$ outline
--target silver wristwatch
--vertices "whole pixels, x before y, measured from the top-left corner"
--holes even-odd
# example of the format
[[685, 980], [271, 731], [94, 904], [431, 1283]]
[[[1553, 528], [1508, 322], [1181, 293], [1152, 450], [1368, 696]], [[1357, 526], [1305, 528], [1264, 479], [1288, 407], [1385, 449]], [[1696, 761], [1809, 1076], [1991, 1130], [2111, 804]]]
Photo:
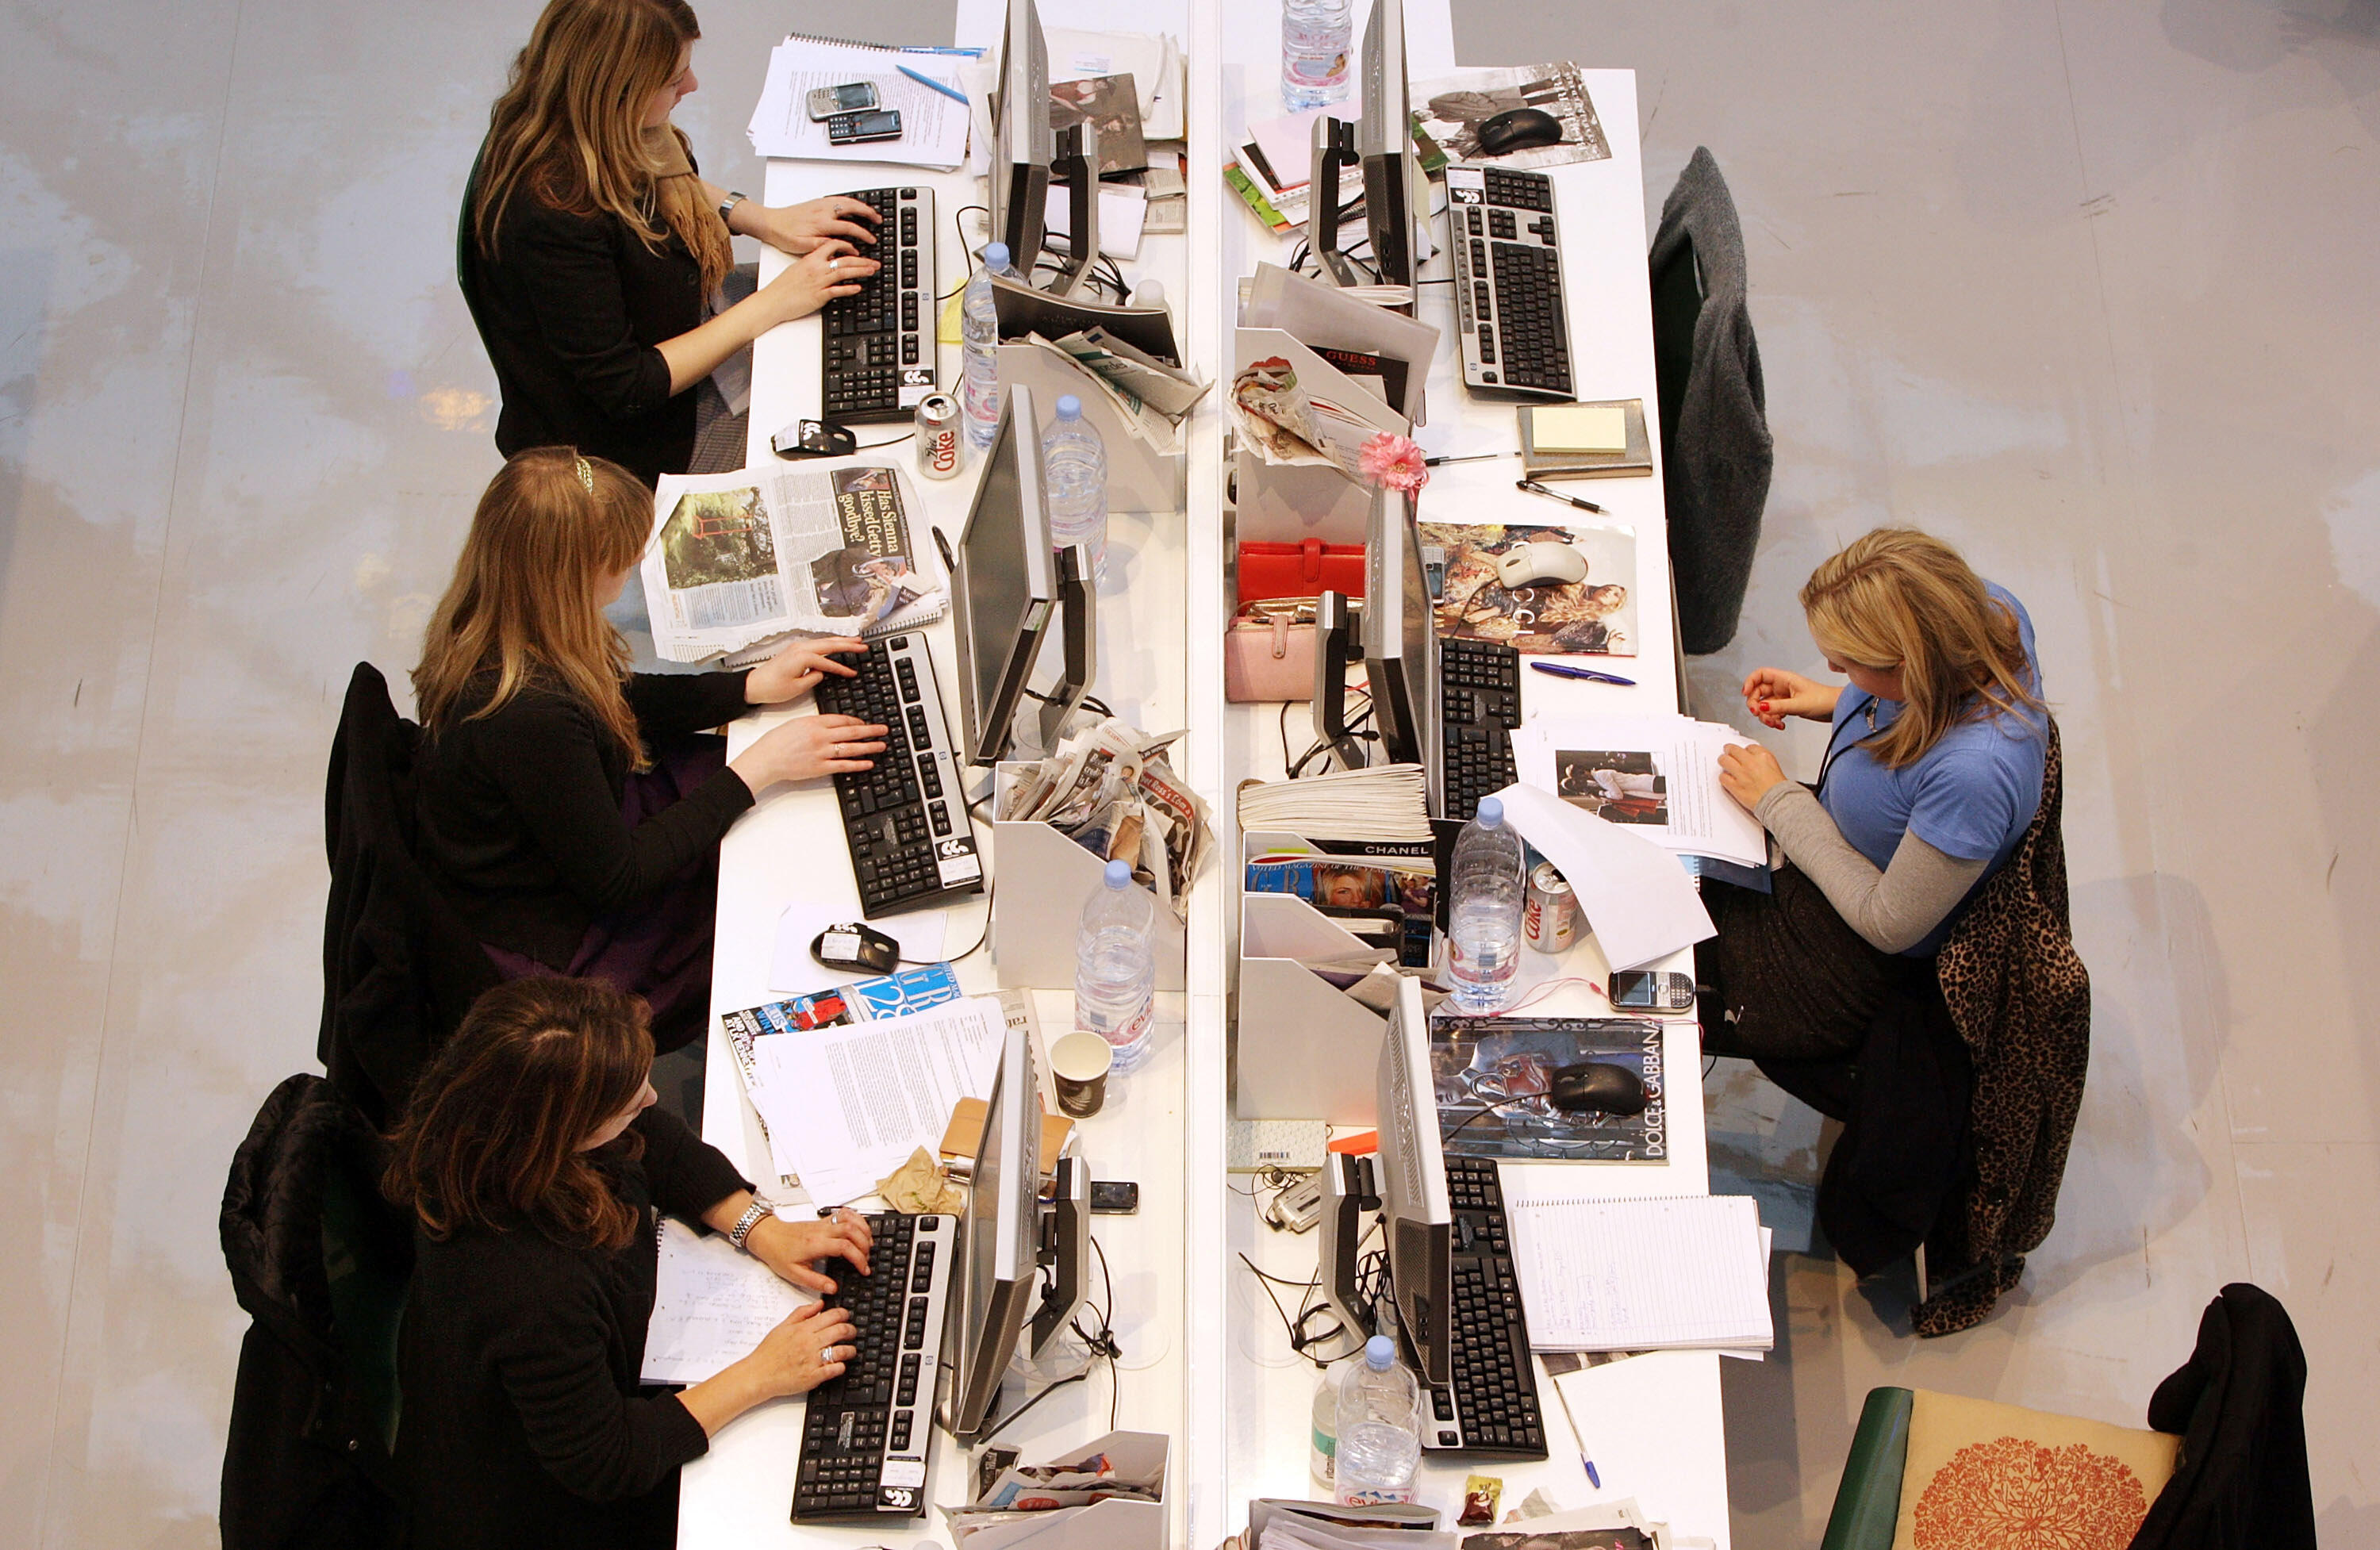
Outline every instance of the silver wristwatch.
[[757, 1226], [773, 1214], [773, 1208], [770, 1204], [756, 1200], [742, 1215], [727, 1235], [732, 1246], [740, 1251], [746, 1250], [748, 1236]]
[[741, 192], [730, 190], [717, 206], [717, 212], [723, 224], [727, 221], [732, 211], [737, 204], [746, 201], [747, 196]]

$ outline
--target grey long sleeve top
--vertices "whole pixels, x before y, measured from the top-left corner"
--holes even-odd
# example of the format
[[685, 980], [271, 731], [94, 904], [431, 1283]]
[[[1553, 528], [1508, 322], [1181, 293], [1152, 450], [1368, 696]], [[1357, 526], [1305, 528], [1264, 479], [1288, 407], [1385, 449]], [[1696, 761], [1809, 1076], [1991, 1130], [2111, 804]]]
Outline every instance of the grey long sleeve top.
[[1989, 866], [1988, 857], [1969, 861], [1949, 855], [1910, 832], [1903, 835], [1887, 868], [1880, 870], [1846, 840], [1812, 790], [1789, 779], [1769, 789], [1757, 803], [1754, 815], [1860, 937], [1880, 951], [1898, 954], [1921, 942], [1962, 902]]

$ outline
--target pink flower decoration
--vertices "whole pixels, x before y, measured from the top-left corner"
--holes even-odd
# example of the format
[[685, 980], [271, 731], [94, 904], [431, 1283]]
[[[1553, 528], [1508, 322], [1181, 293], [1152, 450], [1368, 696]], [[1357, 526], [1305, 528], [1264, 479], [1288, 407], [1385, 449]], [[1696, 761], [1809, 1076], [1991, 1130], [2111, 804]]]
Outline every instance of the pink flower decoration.
[[1419, 491], [1429, 479], [1423, 449], [1408, 438], [1380, 431], [1365, 443], [1360, 451], [1360, 469], [1366, 479], [1380, 487], [1410, 494]]

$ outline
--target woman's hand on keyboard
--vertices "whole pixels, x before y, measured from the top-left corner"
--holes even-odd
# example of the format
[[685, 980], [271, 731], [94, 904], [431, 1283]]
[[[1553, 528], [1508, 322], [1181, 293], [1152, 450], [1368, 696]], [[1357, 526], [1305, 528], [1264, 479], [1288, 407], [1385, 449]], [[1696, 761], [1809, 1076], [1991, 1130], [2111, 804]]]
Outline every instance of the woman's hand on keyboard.
[[805, 1393], [843, 1374], [846, 1361], [855, 1353], [856, 1329], [846, 1311], [814, 1302], [792, 1313], [765, 1337], [748, 1360], [759, 1365], [758, 1375], [773, 1397]]
[[871, 756], [884, 752], [886, 725], [868, 723], [849, 715], [823, 714], [797, 718], [769, 731], [729, 764], [757, 797], [767, 787], [780, 781], [800, 781], [844, 772], [864, 772], [874, 769]]
[[822, 242], [796, 260], [742, 305], [758, 304], [762, 313], [758, 332], [812, 314], [832, 298], [858, 294], [861, 282], [882, 267], [877, 260], [857, 254], [850, 242], [838, 238]]
[[839, 195], [765, 210], [759, 235], [767, 243], [795, 256], [806, 254], [824, 239], [840, 238], [873, 243], [877, 240], [876, 228], [880, 219], [875, 209], [859, 199]]
[[874, 1239], [863, 1215], [845, 1207], [828, 1219], [789, 1222], [773, 1216], [756, 1225], [747, 1239], [748, 1251], [789, 1284], [823, 1295], [835, 1290], [835, 1281], [812, 1266], [820, 1260], [840, 1257], [864, 1275], [869, 1271], [868, 1253]]
[[752, 669], [746, 681], [746, 701], [754, 705], [771, 705], [787, 702], [813, 690], [825, 675], [855, 676], [856, 670], [834, 660], [832, 654], [864, 653], [868, 648], [866, 642], [854, 636], [791, 642], [771, 658]]

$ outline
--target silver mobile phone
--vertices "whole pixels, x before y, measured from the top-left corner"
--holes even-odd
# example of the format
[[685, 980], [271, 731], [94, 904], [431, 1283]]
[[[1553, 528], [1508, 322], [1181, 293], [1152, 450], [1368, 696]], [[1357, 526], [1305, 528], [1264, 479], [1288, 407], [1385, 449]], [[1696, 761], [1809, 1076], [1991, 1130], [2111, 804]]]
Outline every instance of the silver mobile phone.
[[812, 121], [822, 121], [838, 115], [876, 108], [879, 100], [875, 83], [868, 81], [859, 81], [812, 90], [807, 95], [808, 115]]

